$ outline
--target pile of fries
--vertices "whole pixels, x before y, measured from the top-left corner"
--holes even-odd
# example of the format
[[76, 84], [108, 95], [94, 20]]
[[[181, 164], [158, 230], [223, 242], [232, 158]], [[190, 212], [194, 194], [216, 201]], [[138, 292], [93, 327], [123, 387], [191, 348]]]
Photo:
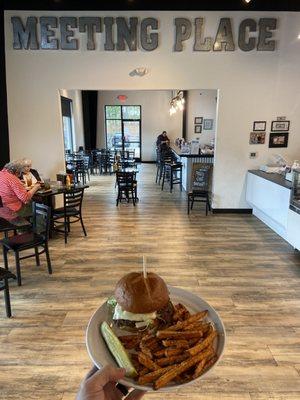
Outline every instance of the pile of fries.
[[207, 310], [191, 315], [187, 309], [181, 304], [175, 305], [175, 312], [173, 316], [173, 325], [167, 327], [154, 333], [149, 333], [119, 336], [119, 338], [127, 350], [138, 373], [137, 382], [142, 385], [152, 385], [155, 390], [162, 388], [171, 382], [177, 384], [181, 384], [195, 379], [201, 375], [216, 362], [217, 358], [214, 346], [214, 342], [217, 337], [217, 333], [212, 324], [205, 321], [207, 314]]

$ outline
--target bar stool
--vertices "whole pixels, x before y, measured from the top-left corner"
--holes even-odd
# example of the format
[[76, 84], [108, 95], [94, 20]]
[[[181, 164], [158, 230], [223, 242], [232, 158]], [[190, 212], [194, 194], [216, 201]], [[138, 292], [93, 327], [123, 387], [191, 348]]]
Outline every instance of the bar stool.
[[[176, 183], [180, 185], [180, 191], [182, 191], [182, 163], [179, 162], [175, 163], [169, 163], [165, 162], [164, 165], [163, 172], [162, 191], [164, 187], [165, 180], [168, 180], [170, 184], [170, 193], [172, 193], [173, 187]], [[179, 177], [178, 175], [179, 172]]]

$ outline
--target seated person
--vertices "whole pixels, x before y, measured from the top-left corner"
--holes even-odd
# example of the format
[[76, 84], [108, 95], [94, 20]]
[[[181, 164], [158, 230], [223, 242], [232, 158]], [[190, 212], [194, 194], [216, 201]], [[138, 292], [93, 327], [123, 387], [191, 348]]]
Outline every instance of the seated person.
[[36, 184], [37, 182], [41, 182], [41, 179], [39, 174], [36, 169], [32, 169], [32, 161], [29, 159], [28, 159], [25, 158], [20, 161], [23, 166], [23, 172], [20, 179], [24, 181], [26, 187], [30, 187]]
[[14, 212], [20, 216], [27, 216], [31, 215], [31, 200], [33, 196], [41, 186], [37, 182], [28, 192], [24, 187], [22, 183], [19, 179], [24, 170], [24, 166], [19, 162], [13, 161], [6, 164], [0, 172], [0, 194], [3, 206]]
[[169, 137], [168, 139], [167, 132], [165, 131], [163, 131], [157, 138], [156, 144], [158, 148], [159, 147], [162, 145], [168, 145], [170, 142]]

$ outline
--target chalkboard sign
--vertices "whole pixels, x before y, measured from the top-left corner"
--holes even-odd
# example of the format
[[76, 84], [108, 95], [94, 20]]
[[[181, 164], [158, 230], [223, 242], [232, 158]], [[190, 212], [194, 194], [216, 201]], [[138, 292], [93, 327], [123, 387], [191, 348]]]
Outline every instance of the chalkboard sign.
[[194, 180], [192, 185], [194, 189], [208, 190], [209, 184], [209, 179], [210, 167], [208, 166], [204, 166], [202, 167], [198, 167], [195, 171], [194, 176]]

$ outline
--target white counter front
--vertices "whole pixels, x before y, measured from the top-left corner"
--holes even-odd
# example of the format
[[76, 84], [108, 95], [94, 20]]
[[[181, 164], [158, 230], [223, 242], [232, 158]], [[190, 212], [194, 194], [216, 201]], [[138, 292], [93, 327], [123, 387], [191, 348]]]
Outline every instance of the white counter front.
[[247, 175], [247, 180], [246, 199], [253, 209], [253, 214], [261, 220], [295, 248], [300, 250], [300, 214], [296, 211], [290, 208], [290, 197], [292, 184], [281, 176], [276, 174], [270, 174], [260, 171], [249, 171]]
[[262, 176], [267, 173], [261, 173], [257, 174], [253, 172], [248, 172], [247, 177], [246, 199], [253, 209], [253, 214], [256, 216], [272, 229], [286, 240], [287, 240], [287, 223], [290, 200], [290, 192], [291, 190], [290, 185], [283, 186]]

